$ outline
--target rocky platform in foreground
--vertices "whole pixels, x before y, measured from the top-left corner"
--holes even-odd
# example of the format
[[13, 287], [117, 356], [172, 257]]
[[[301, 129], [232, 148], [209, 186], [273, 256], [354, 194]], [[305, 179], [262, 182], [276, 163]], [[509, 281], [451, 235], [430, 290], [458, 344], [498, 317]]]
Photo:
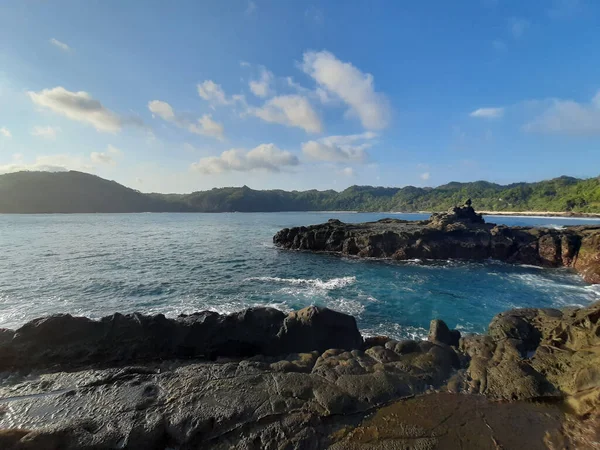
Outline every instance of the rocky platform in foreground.
[[226, 316], [205, 312], [173, 319], [137, 314], [111, 316], [98, 321], [64, 315], [35, 320], [15, 331], [3, 330], [0, 334], [0, 448], [5, 449], [220, 449], [423, 449], [446, 448], [479, 449], [533, 449], [596, 448], [600, 439], [600, 302], [586, 308], [554, 309], [517, 309], [495, 316], [486, 335], [462, 335], [438, 320], [432, 321], [428, 341], [397, 341], [382, 337], [362, 339], [352, 317], [323, 308], [311, 307], [287, 315], [268, 308], [257, 308]]
[[356, 224], [349, 224], [333, 219], [324, 224], [283, 229], [274, 236], [273, 241], [277, 246], [288, 249], [305, 250], [321, 252], [333, 252], [351, 256], [385, 258], [398, 260], [421, 259], [452, 259], [473, 260], [494, 259], [511, 263], [527, 264], [548, 267], [572, 267], [589, 283], [600, 283], [600, 226], [571, 226], [558, 229], [530, 227], [510, 227], [486, 222], [469, 206], [454, 208], [445, 213], [433, 214], [428, 221], [409, 221], [394, 219], [385, 219], [375, 222]]

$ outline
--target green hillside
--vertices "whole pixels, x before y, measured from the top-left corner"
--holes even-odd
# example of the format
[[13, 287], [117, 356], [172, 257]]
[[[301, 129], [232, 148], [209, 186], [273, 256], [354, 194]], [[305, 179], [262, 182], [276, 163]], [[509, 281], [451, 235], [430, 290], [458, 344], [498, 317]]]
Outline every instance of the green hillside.
[[188, 209], [187, 205], [176, 201], [166, 201], [162, 199], [152, 197], [121, 185], [113, 181], [109, 181], [96, 176], [81, 172], [72, 171], [68, 172], [22, 172], [0, 175], [0, 213], [109, 213], [142, 212], [183, 211]]
[[307, 191], [253, 190], [246, 186], [221, 188], [184, 194], [145, 194], [90, 174], [72, 171], [68, 172], [23, 172], [0, 175], [0, 213], [80, 213], [103, 212], [258, 212], [323, 210], [386, 211], [401, 211], [405, 212], [446, 210], [471, 198], [477, 209], [500, 211], [540, 211], [590, 213], [600, 213], [600, 178], [580, 179], [565, 176], [540, 182], [503, 185], [482, 181], [466, 183], [453, 182], [434, 188], [421, 188], [410, 186], [398, 188], [363, 186], [352, 186], [340, 192], [311, 190]]

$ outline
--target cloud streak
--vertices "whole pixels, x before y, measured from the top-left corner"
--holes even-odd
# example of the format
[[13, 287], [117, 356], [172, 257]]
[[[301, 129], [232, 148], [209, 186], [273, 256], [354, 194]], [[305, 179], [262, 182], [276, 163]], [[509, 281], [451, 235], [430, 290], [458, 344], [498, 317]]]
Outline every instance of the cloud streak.
[[258, 97], [264, 98], [270, 95], [271, 91], [271, 84], [274, 77], [272, 73], [262, 66], [261, 71], [261, 75], [259, 80], [251, 80], [249, 83], [249, 87], [252, 93]]
[[580, 103], [573, 100], [551, 99], [544, 102], [536, 102], [544, 106], [541, 113], [523, 127], [523, 131], [538, 133], [563, 134], [578, 136], [600, 136], [600, 92], [599, 90], [589, 103]]
[[166, 102], [158, 100], [153, 100], [148, 103], [148, 108], [154, 115], [159, 117], [166, 121], [174, 124], [180, 128], [185, 129], [190, 132], [195, 134], [213, 137], [220, 140], [224, 139], [224, 126], [212, 119], [211, 114], [203, 114], [199, 119], [192, 120], [181, 114], [176, 113], [173, 109], [171, 105]]
[[282, 150], [273, 144], [262, 144], [248, 151], [244, 149], [232, 149], [225, 151], [220, 155], [203, 158], [191, 166], [192, 170], [208, 175], [219, 174], [236, 171], [239, 172], [246, 172], [260, 170], [270, 172], [280, 172], [282, 169], [299, 165], [299, 160], [295, 155], [288, 151]]
[[248, 109], [248, 113], [253, 115], [267, 122], [280, 124], [292, 127], [297, 127], [303, 129], [308, 133], [319, 133], [322, 129], [322, 124], [320, 119], [315, 111], [306, 97], [298, 95], [283, 95], [268, 100], [262, 107], [256, 108], [252, 107]]
[[65, 52], [70, 52], [73, 50], [72, 49], [69, 45], [54, 38], [51, 38], [49, 41], [50, 43], [61, 50]]
[[348, 107], [349, 114], [358, 117], [364, 128], [371, 130], [383, 129], [388, 125], [390, 118], [390, 108], [388, 98], [381, 93], [375, 91], [373, 75], [362, 72], [350, 63], [341, 61], [328, 51], [314, 52], [315, 51], [304, 52], [302, 69], [317, 82], [320, 87], [345, 102]]
[[346, 162], [365, 163], [368, 159], [368, 154], [366, 150], [372, 146], [371, 140], [377, 136], [373, 131], [360, 134], [343, 136], [332, 136], [303, 143], [302, 148], [303, 154], [310, 159], [315, 161], [336, 162]]
[[504, 108], [498, 107], [488, 107], [484, 108], [480, 108], [475, 110], [470, 113], [470, 117], [476, 118], [491, 119], [496, 119], [501, 118], [504, 114]]
[[27, 94], [33, 103], [39, 106], [50, 110], [69, 119], [91, 125], [99, 132], [115, 133], [121, 130], [124, 122], [118, 115], [103, 106], [102, 103], [95, 99], [88, 93], [84, 91], [73, 92], [59, 86], [51, 89], [45, 89], [39, 92], [29, 91]]
[[61, 129], [56, 127], [46, 126], [34, 126], [30, 133], [33, 137], [34, 136], [49, 140], [55, 140], [57, 136], [57, 133], [61, 131]]

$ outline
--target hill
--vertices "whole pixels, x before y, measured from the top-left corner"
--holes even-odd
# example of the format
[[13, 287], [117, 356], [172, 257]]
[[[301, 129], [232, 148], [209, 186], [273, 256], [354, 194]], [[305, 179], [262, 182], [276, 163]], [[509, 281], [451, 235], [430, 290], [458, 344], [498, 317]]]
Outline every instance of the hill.
[[0, 213], [109, 213], [142, 212], [183, 211], [188, 209], [187, 205], [174, 201], [167, 201], [149, 196], [140, 192], [90, 174], [73, 171], [68, 172], [22, 172], [0, 175]]
[[540, 211], [586, 213], [600, 213], [600, 178], [580, 179], [565, 176], [540, 182], [503, 185], [482, 181], [465, 183], [453, 182], [434, 188], [422, 188], [411, 186], [395, 188], [364, 186], [352, 186], [340, 192], [330, 190], [324, 191], [310, 190], [306, 191], [254, 190], [246, 186], [219, 188], [187, 194], [145, 194], [99, 177], [81, 172], [23, 172], [0, 175], [0, 213], [43, 213], [174, 212], [257, 212], [329, 210], [380, 211], [401, 211], [405, 212], [445, 210], [470, 198], [478, 209], [493, 211]]

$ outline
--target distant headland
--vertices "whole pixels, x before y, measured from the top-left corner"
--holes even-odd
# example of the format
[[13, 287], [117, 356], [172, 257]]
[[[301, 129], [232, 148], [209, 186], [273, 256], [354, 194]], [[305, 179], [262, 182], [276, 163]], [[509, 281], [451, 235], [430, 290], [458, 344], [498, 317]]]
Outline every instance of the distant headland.
[[600, 216], [600, 178], [581, 179], [564, 176], [539, 182], [503, 185], [482, 181], [464, 183], [452, 182], [435, 188], [407, 186], [402, 188], [390, 187], [352, 186], [340, 192], [332, 190], [318, 191], [255, 190], [246, 186], [220, 188], [183, 194], [143, 193], [97, 176], [80, 172], [19, 172], [0, 175], [0, 213], [123, 213], [146, 212], [252, 212], [319, 211], [402, 212], [442, 211], [461, 203], [467, 198], [471, 198], [481, 212], [488, 214], [566, 216]]

